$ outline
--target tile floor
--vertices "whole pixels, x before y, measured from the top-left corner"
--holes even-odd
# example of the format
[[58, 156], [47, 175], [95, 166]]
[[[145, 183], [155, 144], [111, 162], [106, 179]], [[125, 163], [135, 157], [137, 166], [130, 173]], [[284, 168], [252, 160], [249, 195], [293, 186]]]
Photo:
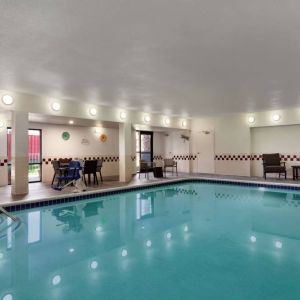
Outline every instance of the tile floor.
[[[159, 179], [150, 176], [149, 180], [142, 177], [139, 180], [138, 176], [134, 176], [130, 183], [122, 183], [116, 180], [106, 181], [94, 186], [88, 186], [87, 189], [88, 192], [98, 191], [128, 186], [146, 185], [164, 181], [164, 182], [174, 180], [185, 178], [206, 178], [217, 179], [236, 180], [250, 182], [248, 181], [254, 182], [278, 184], [285, 185], [300, 185], [300, 181], [294, 181], [290, 179], [286, 180], [282, 179], [274, 178], [267, 179], [266, 182], [263, 178], [255, 177], [229, 176], [224, 175], [208, 174], [193, 174], [191, 175], [182, 173], [177, 176], [167, 175], [167, 178], [163, 178]], [[74, 187], [69, 187], [62, 191], [56, 191], [51, 188], [50, 184], [42, 183], [33, 183], [29, 185], [29, 194], [22, 196], [12, 197], [10, 186], [0, 187], [0, 205], [5, 205], [14, 203], [35, 201], [49, 198], [62, 197], [66, 195], [74, 194]]]

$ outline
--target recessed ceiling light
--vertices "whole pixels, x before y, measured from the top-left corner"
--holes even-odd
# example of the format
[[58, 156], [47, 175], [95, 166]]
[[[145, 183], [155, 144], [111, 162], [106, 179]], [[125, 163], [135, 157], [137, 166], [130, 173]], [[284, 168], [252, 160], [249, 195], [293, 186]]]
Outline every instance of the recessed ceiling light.
[[73, 125], [74, 123], [74, 121], [73, 120], [69, 120], [69, 124]]
[[255, 122], [255, 117], [253, 116], [249, 116], [248, 121], [251, 125], [252, 124]]
[[149, 115], [145, 115], [144, 117], [144, 121], [145, 123], [149, 123], [151, 119]]
[[89, 112], [91, 116], [96, 116], [97, 112], [97, 109], [93, 107], [89, 109]]
[[9, 105], [13, 104], [14, 100], [14, 98], [10, 95], [5, 95], [2, 97], [2, 101], [5, 105]]
[[120, 114], [120, 118], [121, 120], [125, 120], [127, 116], [127, 113], [124, 111], [123, 110]]
[[186, 120], [182, 120], [182, 124], [181, 122], [182, 127], [186, 127], [187, 125], [187, 121]]
[[184, 232], [188, 232], [189, 230], [189, 228], [186, 224], [184, 227]]
[[56, 102], [53, 102], [51, 105], [52, 110], [55, 111], [60, 111], [61, 107], [60, 103]]
[[71, 253], [72, 253], [76, 250], [74, 248], [70, 248], [69, 251]]
[[272, 118], [273, 118], [274, 121], [279, 121], [281, 118], [282, 117], [278, 114], [274, 114]]
[[164, 120], [165, 125], [168, 126], [170, 125], [170, 120], [167, 116]]
[[128, 255], [128, 251], [126, 249], [122, 249], [121, 255], [123, 256], [121, 257], [126, 257]]
[[256, 236], [252, 235], [250, 238], [251, 242], [255, 243], [256, 241]]
[[149, 249], [152, 245], [152, 244], [151, 240], [147, 240], [146, 245]]

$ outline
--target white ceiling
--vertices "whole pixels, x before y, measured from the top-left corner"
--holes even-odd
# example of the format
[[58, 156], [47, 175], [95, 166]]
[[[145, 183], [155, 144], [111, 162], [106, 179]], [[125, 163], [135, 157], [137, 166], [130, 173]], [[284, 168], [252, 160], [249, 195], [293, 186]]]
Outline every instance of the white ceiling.
[[81, 101], [177, 115], [197, 116], [231, 112], [241, 112], [294, 107], [300, 105], [300, 1], [296, 0], [157, 0], [66, 0], [54, 1], [26, 0], [1, 0], [0, 7], [0, 88], [52, 97]]

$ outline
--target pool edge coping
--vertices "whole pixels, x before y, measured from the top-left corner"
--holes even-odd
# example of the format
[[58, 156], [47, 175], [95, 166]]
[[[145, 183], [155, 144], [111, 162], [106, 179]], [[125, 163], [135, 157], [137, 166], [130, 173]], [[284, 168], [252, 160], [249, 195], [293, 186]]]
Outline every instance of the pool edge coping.
[[271, 189], [285, 189], [289, 190], [300, 191], [300, 184], [266, 182], [242, 179], [209, 177], [195, 176], [190, 177], [169, 179], [165, 181], [152, 182], [134, 185], [131, 185], [109, 188], [101, 190], [97, 190], [59, 195], [36, 199], [18, 200], [11, 200], [8, 202], [1, 203], [1, 206], [10, 211], [17, 211], [29, 209], [37, 207], [42, 207], [59, 204], [75, 202], [116, 194], [121, 194], [127, 192], [144, 189], [149, 189], [154, 187], [170, 185], [177, 184], [175, 183], [194, 182], [211, 183], [229, 185], [233, 185], [249, 187], [263, 187]]

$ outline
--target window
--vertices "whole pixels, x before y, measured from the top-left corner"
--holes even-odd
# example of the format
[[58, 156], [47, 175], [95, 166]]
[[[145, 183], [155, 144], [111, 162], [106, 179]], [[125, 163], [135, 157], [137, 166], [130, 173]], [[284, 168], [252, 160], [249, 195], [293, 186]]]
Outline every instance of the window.
[[[42, 146], [41, 141], [41, 137], [42, 133], [40, 129], [28, 129], [28, 143], [29, 165], [29, 182], [40, 182], [42, 178], [42, 153], [41, 148]], [[8, 179], [10, 185], [11, 183], [11, 170], [12, 148], [12, 132], [11, 128], [8, 128], [7, 133], [7, 142], [8, 164]]]

